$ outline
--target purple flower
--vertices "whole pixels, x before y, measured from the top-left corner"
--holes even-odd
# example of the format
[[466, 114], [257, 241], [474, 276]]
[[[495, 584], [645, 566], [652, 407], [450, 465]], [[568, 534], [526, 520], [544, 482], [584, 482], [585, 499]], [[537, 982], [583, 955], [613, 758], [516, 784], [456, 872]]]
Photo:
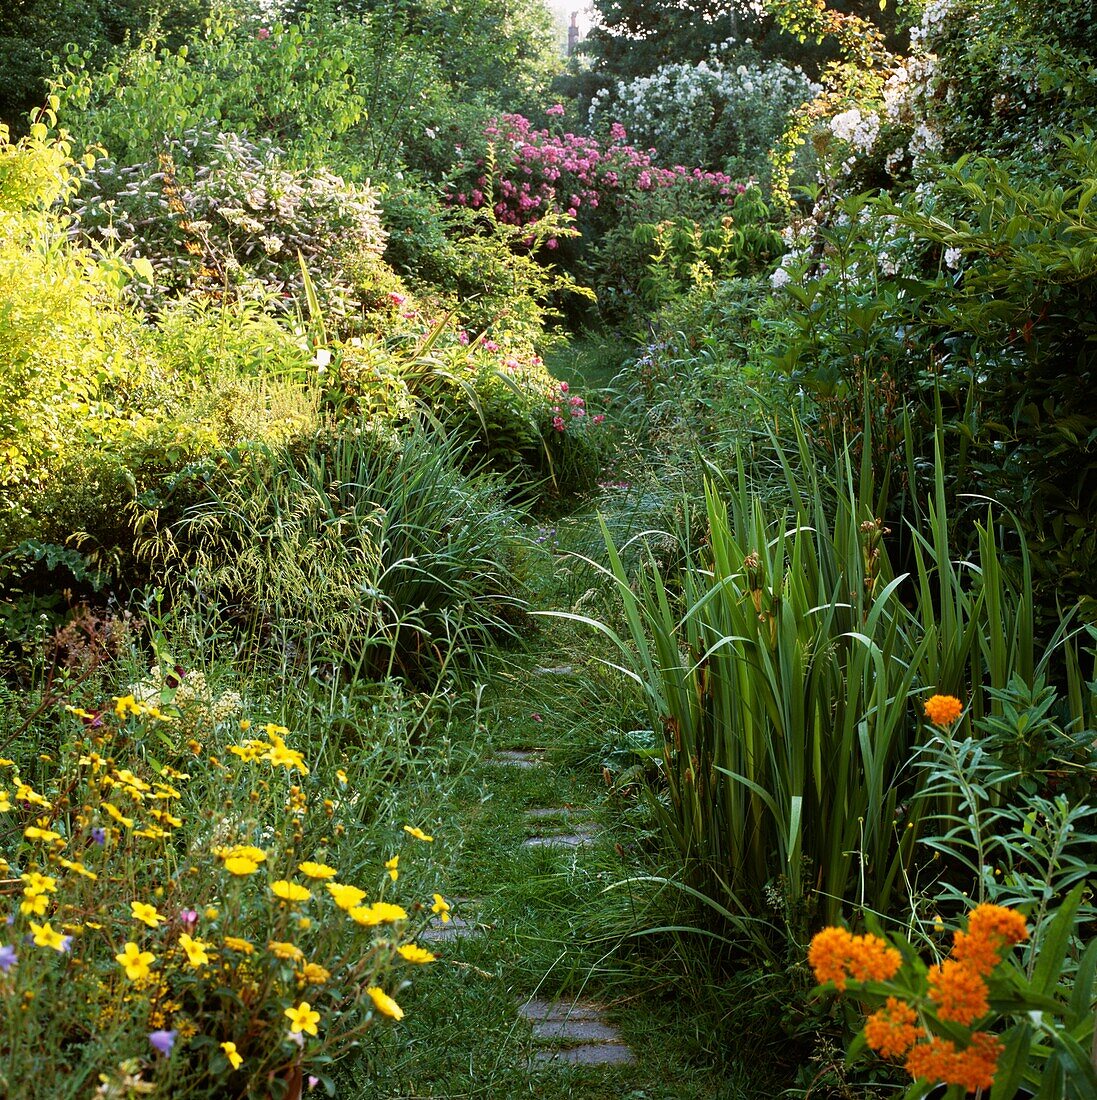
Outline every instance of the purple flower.
[[177, 1033], [175, 1030], [158, 1030], [150, 1033], [148, 1037], [151, 1044], [157, 1051], [165, 1055], [170, 1055], [176, 1039]]
[[10, 969], [17, 961], [17, 955], [14, 946], [8, 945], [0, 945], [0, 971], [7, 974]]
[[94, 843], [101, 845], [105, 845], [107, 836], [106, 829], [102, 827], [94, 827], [91, 831], [91, 836]]

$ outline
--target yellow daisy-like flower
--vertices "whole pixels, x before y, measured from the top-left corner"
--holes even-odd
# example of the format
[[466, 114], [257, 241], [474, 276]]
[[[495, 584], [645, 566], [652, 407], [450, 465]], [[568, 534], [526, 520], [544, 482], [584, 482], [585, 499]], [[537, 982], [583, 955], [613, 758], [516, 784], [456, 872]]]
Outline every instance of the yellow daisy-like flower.
[[60, 865], [90, 880], [95, 881], [98, 877], [97, 873], [91, 871], [78, 861], [73, 861], [62, 857], [59, 860]]
[[123, 952], [115, 955], [116, 960], [125, 970], [127, 978], [132, 981], [136, 981], [149, 977], [151, 965], [155, 960], [155, 956], [151, 952], [141, 951], [137, 944], [131, 941], [126, 943]]
[[305, 1033], [316, 1036], [318, 1032], [317, 1025], [320, 1019], [320, 1014], [312, 1009], [308, 1001], [303, 1001], [295, 1007], [287, 1008], [283, 1013], [291, 1022], [290, 1035], [301, 1035]]
[[239, 855], [234, 855], [227, 857], [224, 861], [224, 866], [226, 871], [233, 875], [241, 877], [245, 877], [255, 873], [258, 869], [259, 864], [247, 856]]
[[225, 936], [222, 941], [226, 947], [237, 952], [247, 955], [253, 954], [255, 949], [253, 945], [248, 940], [237, 937], [229, 936]]
[[406, 961], [417, 964], [424, 964], [436, 961], [436, 957], [433, 953], [414, 944], [405, 944], [398, 947], [398, 952]]
[[114, 698], [115, 706], [115, 712], [119, 718], [125, 718], [129, 715], [140, 716], [144, 711], [143, 707], [132, 694], [121, 697]]
[[440, 916], [443, 923], [449, 922], [450, 918], [450, 913], [451, 907], [442, 895], [435, 893], [433, 896], [432, 912]]
[[345, 911], [349, 911], [359, 905], [365, 898], [366, 892], [354, 886], [331, 882], [327, 882], [326, 887], [338, 907]]
[[327, 969], [320, 965], [315, 963], [310, 962], [305, 964], [300, 973], [299, 977], [302, 983], [306, 985], [318, 985], [322, 984], [330, 979], [331, 975]]
[[128, 828], [132, 828], [134, 824], [133, 819], [125, 816], [112, 804], [108, 802], [103, 802], [100, 807], [112, 818], [120, 824]]
[[398, 879], [399, 871], [398, 872], [399, 854], [386, 861], [385, 866], [391, 879], [394, 883]]
[[12, 806], [10, 794], [7, 790], [0, 790], [0, 812], [9, 812]]
[[40, 925], [32, 921], [28, 924], [33, 935], [33, 941], [35, 945], [54, 949], [60, 952], [65, 950], [68, 938], [59, 931], [52, 928], [50, 922]]
[[230, 858], [234, 856], [246, 858], [257, 864], [265, 862], [268, 854], [262, 849], [251, 845], [237, 845], [232, 847], [215, 849], [215, 854], [224, 859]]
[[289, 902], [303, 902], [311, 898], [311, 892], [301, 885], [284, 880], [278, 880], [270, 884], [271, 891], [282, 900]]
[[41, 916], [45, 914], [49, 905], [49, 899], [47, 895], [43, 893], [28, 892], [20, 903], [20, 911], [23, 916]]
[[337, 872], [335, 868], [322, 863], [310, 861], [306, 861], [298, 865], [299, 871], [311, 879], [323, 880], [334, 878]]
[[360, 925], [368, 927], [407, 919], [408, 915], [404, 909], [394, 904], [383, 902], [378, 902], [368, 907], [357, 907], [349, 911], [351, 918]]
[[153, 929], [166, 922], [167, 918], [159, 914], [154, 906], [136, 901], [131, 901], [131, 914], [134, 919]]
[[279, 959], [295, 961], [300, 961], [304, 956], [302, 951], [295, 945], [289, 942], [277, 941], [270, 941], [268, 944], [268, 950]]
[[378, 987], [369, 987], [367, 991], [378, 1011], [394, 1019], [399, 1020], [403, 1018], [404, 1012], [395, 1000]]
[[25, 883], [24, 894], [39, 893], [56, 893], [56, 881], [53, 877], [37, 872], [20, 874], [20, 879]]
[[346, 785], [348, 781], [347, 773], [342, 769], [337, 769], [336, 774], [337, 781], [342, 785]]
[[233, 1070], [239, 1069], [243, 1062], [243, 1058], [237, 1051], [235, 1042], [221, 1042], [220, 1047]]
[[958, 698], [948, 695], [933, 695], [924, 703], [924, 711], [926, 716], [932, 724], [943, 728], [952, 725], [961, 715], [963, 711], [963, 705]]
[[23, 802], [39, 806], [45, 809], [51, 809], [50, 802], [28, 785], [18, 781], [14, 798], [19, 802]]
[[426, 842], [433, 842], [433, 837], [427, 834], [421, 828], [404, 825], [403, 830], [416, 839]]
[[199, 939], [192, 938], [188, 933], [182, 933], [179, 938], [179, 943], [187, 956], [187, 962], [189, 966], [196, 969], [211, 962], [207, 951], [210, 945]]
[[24, 831], [24, 835], [27, 839], [38, 840], [45, 842], [52, 842], [62, 840], [61, 834], [40, 826], [28, 826]]

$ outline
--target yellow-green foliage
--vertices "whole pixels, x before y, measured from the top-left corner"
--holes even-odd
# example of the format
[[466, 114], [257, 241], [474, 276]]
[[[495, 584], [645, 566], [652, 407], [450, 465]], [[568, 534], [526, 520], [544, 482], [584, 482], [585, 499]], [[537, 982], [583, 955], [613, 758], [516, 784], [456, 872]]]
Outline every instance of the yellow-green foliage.
[[82, 422], [95, 432], [120, 415], [117, 403], [126, 385], [141, 374], [136, 320], [122, 308], [118, 297], [121, 271], [67, 244], [64, 222], [49, 209], [71, 182], [73, 169], [64, 144], [31, 137], [13, 145], [0, 130], [0, 364], [0, 492], [40, 487], [62, 448], [73, 443], [73, 424]]

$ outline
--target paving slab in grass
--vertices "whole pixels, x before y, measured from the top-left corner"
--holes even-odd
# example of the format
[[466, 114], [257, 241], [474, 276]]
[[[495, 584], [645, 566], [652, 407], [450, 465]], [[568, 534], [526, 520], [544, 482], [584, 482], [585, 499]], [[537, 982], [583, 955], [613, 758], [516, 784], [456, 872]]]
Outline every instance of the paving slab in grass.
[[540, 766], [544, 759], [544, 751], [539, 749], [531, 750], [501, 750], [486, 759], [488, 763], [526, 769]]
[[417, 940], [435, 945], [450, 943], [459, 939], [478, 936], [481, 932], [481, 924], [463, 915], [460, 909], [475, 909], [477, 901], [468, 899], [453, 899], [452, 903], [455, 909], [447, 923], [437, 918], [419, 933]]
[[627, 1046], [617, 1043], [601, 1043], [562, 1048], [553, 1050], [545, 1049], [535, 1052], [535, 1060], [539, 1062], [557, 1062], [575, 1065], [592, 1066], [634, 1064], [636, 1060], [634, 1054]]
[[567, 832], [530, 837], [522, 842], [522, 848], [551, 848], [571, 850], [594, 843], [597, 837], [593, 829], [588, 827], [578, 829], [572, 832]]

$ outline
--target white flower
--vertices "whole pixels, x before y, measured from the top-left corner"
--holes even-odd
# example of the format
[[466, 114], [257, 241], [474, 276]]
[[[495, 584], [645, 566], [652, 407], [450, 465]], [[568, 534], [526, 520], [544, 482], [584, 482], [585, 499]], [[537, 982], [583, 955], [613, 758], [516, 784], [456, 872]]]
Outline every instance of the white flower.
[[944, 254], [944, 260], [946, 264], [950, 269], [955, 270], [959, 268], [962, 257], [962, 250], [958, 247], [949, 247]]
[[779, 289], [791, 282], [791, 275], [782, 267], [778, 267], [773, 273], [770, 278], [771, 286], [775, 289]]

